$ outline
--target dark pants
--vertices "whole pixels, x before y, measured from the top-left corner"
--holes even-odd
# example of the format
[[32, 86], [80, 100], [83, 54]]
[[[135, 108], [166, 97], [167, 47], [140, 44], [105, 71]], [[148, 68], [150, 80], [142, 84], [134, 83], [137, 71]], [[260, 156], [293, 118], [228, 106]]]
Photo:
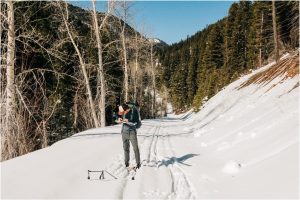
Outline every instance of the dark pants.
[[128, 125], [123, 125], [122, 132], [122, 136], [124, 152], [125, 165], [127, 165], [129, 164], [130, 154], [130, 141], [133, 147], [134, 152], [136, 161], [136, 164], [140, 164], [140, 155], [139, 150], [137, 137], [137, 133], [135, 128], [130, 128], [126, 126]]

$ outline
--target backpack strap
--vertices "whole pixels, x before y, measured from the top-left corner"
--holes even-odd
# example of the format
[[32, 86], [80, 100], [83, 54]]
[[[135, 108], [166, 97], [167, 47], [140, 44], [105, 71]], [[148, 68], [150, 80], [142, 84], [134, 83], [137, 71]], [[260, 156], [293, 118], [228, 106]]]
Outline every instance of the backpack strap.
[[131, 111], [130, 121], [132, 122], [133, 120], [133, 113], [134, 111], [132, 106]]

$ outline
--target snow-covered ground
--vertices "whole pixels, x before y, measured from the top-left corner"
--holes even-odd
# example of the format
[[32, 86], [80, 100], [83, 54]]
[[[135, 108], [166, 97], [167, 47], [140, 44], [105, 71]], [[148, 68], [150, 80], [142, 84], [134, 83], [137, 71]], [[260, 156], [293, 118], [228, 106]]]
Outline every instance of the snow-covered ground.
[[[50, 147], [1, 163], [1, 198], [68, 198], [86, 199], [90, 198], [107, 199], [132, 198], [137, 199], [197, 199], [220, 198], [224, 199], [241, 198], [298, 198], [299, 192], [299, 93], [298, 88], [291, 90], [299, 81], [299, 76], [281, 81], [283, 77], [278, 77], [265, 86], [253, 84], [238, 90], [239, 86], [252, 75], [272, 66], [271, 64], [244, 76], [228, 86], [208, 101], [198, 113], [188, 112], [179, 116], [170, 115], [166, 118], [154, 120], [144, 120], [142, 128], [138, 130], [138, 138], [142, 161], [143, 165], [136, 175], [136, 180], [128, 179], [126, 170], [123, 164], [123, 147], [120, 133], [121, 125], [97, 129], [88, 130], [56, 143]], [[117, 178], [116, 180], [106, 172], [104, 180], [99, 180], [100, 173], [91, 173], [91, 179], [87, 179], [88, 170], [106, 170]], [[132, 153], [131, 162], [135, 162]]]

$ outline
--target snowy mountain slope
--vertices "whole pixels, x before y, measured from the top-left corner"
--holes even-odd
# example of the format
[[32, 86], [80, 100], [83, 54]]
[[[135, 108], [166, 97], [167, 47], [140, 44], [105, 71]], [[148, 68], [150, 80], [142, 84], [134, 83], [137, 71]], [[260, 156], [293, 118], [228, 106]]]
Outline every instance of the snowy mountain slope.
[[152, 42], [157, 45], [166, 46], [167, 46], [169, 45], [165, 42], [157, 38], [148, 38], [148, 41]]
[[[1, 198], [104, 198], [115, 199], [120, 198], [181, 199], [234, 198], [297, 198], [299, 194], [299, 150], [299, 71], [291, 77], [288, 70], [278, 74], [271, 79], [266, 78], [260, 81], [252, 80], [254, 76], [261, 77], [277, 66], [272, 63], [242, 77], [225, 88], [207, 102], [198, 113], [189, 112], [178, 116], [170, 115], [166, 118], [154, 120], [144, 120], [142, 128], [138, 132], [138, 138], [143, 166], [138, 172], [134, 181], [128, 179], [123, 163], [123, 152], [120, 132], [121, 126], [117, 126], [88, 130], [56, 143], [50, 147], [1, 163]], [[103, 170], [108, 171], [119, 179], [115, 179], [105, 172], [105, 180], [98, 180], [99, 174], [92, 174], [90, 180], [87, 179], [87, 170]], [[298, 55], [294, 56], [286, 55], [282, 61], [290, 60], [299, 64]], [[134, 156], [131, 154], [131, 162], [134, 163]], [[252, 83], [245, 84], [248, 80]]]

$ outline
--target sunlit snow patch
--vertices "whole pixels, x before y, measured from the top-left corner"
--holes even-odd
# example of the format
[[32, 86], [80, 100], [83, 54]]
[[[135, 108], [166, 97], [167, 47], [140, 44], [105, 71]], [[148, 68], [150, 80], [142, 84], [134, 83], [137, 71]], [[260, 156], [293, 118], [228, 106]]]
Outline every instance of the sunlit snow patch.
[[207, 132], [209, 131], [206, 129], [201, 129], [197, 131], [194, 133], [195, 138], [196, 137], [198, 137], [203, 135]]
[[239, 163], [235, 161], [230, 160], [232, 161], [227, 162], [223, 168], [222, 171], [223, 172], [227, 174], [234, 175], [240, 172], [241, 166], [243, 166]]

